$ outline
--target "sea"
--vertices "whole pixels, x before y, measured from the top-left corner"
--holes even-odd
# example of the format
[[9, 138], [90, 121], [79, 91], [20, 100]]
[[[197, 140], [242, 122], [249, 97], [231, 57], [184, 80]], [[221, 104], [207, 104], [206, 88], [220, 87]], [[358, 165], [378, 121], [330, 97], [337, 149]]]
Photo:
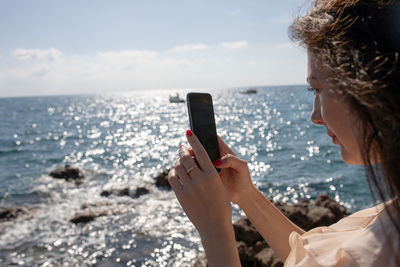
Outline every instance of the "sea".
[[[203, 251], [199, 236], [181, 208], [173, 191], [154, 186], [154, 176], [171, 167], [177, 157], [180, 144], [186, 144], [185, 133], [189, 126], [186, 103], [169, 103], [169, 96], [178, 93], [183, 97], [192, 90], [159, 90], [97, 95], [51, 96], [37, 97], [0, 98], [0, 207], [23, 206], [33, 210], [33, 216], [0, 223], [0, 266], [191, 266]], [[218, 134], [231, 146], [238, 156], [246, 160], [254, 183], [268, 198], [294, 204], [301, 199], [314, 199], [324, 192], [353, 212], [373, 205], [363, 167], [346, 165], [341, 159], [339, 147], [333, 144], [324, 127], [314, 125], [310, 120], [314, 94], [307, 91], [305, 85], [257, 87], [257, 94], [240, 94], [240, 88], [193, 90], [212, 93]], [[81, 185], [49, 177], [49, 172], [68, 163], [84, 171], [85, 177]], [[84, 207], [109, 211], [106, 215], [85, 224], [75, 224], [69, 221]], [[132, 189], [146, 187], [149, 193], [139, 197], [113, 195], [106, 197], [101, 195], [101, 191], [128, 187]], [[233, 205], [233, 222], [245, 214], [237, 205]]]

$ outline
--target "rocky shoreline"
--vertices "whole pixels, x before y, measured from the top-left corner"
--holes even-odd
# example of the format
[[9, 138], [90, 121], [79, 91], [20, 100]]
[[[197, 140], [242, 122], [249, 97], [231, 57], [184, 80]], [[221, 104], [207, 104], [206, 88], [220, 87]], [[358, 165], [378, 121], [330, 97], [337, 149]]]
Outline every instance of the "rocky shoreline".
[[[130, 211], [123, 202], [115, 206], [106, 198], [113, 197], [130, 197], [135, 199], [147, 194], [151, 193], [151, 189], [144, 187], [133, 188], [127, 187], [122, 187], [120, 188], [111, 188], [103, 189], [99, 194], [100, 196], [105, 198], [107, 200], [93, 203], [83, 203], [79, 211], [69, 219], [70, 222], [76, 224], [85, 224], [94, 220], [98, 217], [125, 213]], [[55, 179], [63, 180], [68, 183], [73, 183], [77, 186], [82, 185], [85, 181], [86, 176], [84, 171], [70, 165], [66, 165], [52, 170], [48, 175]], [[6, 222], [11, 222], [17, 220], [24, 220], [33, 218], [35, 209], [34, 207], [19, 206], [10, 206], [8, 207], [0, 207], [0, 224]], [[171, 190], [168, 180], [169, 169], [166, 169], [153, 178], [154, 184], [158, 189], [165, 190]]]
[[[294, 223], [306, 231], [319, 226], [327, 226], [334, 223], [350, 214], [346, 208], [332, 199], [326, 194], [322, 194], [314, 200], [301, 200], [295, 204], [288, 204], [278, 201], [273, 203], [280, 211]], [[279, 259], [273, 251], [256, 230], [247, 217], [243, 217], [233, 223], [237, 245], [242, 266], [272, 266], [274, 267], [283, 266], [283, 262]], [[119, 188], [104, 189], [98, 194], [106, 199], [101, 202], [81, 204], [81, 208], [69, 221], [75, 224], [85, 224], [94, 220], [98, 217], [125, 213], [129, 212], [129, 208], [122, 202], [116, 205], [111, 203], [108, 199], [110, 197], [126, 197], [137, 198], [151, 193], [151, 188], [142, 187], [134, 188], [125, 187]], [[35, 213], [33, 208], [22, 206], [12, 206], [10, 207], [0, 207], [0, 224], [6, 222], [11, 222], [17, 220], [28, 220], [34, 217]], [[84, 182], [85, 176], [83, 171], [69, 165], [65, 165], [49, 173], [50, 176], [56, 179], [63, 179], [67, 182], [72, 182], [79, 186]], [[158, 189], [165, 190], [172, 190], [167, 179], [169, 169], [162, 172], [154, 178], [154, 184]], [[194, 264], [195, 267], [207, 266], [207, 261], [205, 255], [200, 255]]]

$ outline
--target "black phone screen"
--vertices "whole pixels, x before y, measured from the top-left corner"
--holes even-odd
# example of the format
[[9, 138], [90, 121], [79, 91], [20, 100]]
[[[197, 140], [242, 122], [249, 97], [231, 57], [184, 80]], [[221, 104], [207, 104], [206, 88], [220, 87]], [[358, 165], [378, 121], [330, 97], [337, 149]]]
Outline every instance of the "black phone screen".
[[198, 138], [203, 146], [207, 152], [212, 162], [219, 159], [220, 157], [214, 115], [212, 99], [210, 94], [202, 93], [189, 93], [187, 96], [187, 101], [190, 123], [190, 128]]

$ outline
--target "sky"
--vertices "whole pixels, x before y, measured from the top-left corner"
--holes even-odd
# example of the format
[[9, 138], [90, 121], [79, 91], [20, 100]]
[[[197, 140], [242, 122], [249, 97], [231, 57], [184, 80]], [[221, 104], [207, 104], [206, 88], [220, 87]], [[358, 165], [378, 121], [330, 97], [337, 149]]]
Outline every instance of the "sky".
[[306, 84], [306, 51], [290, 41], [288, 35], [288, 27], [293, 19], [305, 8], [306, 1], [297, 0], [125, 0], [0, 0], [0, 97], [46, 95], [107, 93], [140, 90], [198, 88], [229, 88], [278, 85]]

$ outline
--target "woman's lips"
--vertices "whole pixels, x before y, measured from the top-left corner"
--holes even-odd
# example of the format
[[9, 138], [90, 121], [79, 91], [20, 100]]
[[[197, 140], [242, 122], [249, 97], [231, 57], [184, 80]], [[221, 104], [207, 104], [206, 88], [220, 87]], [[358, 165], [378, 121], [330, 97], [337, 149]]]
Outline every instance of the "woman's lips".
[[333, 134], [329, 132], [327, 134], [332, 138], [332, 142], [335, 144], [339, 144], [337, 137]]
[[331, 136], [332, 140], [332, 141], [334, 144], [338, 144], [338, 138], [337, 140], [336, 136]]

